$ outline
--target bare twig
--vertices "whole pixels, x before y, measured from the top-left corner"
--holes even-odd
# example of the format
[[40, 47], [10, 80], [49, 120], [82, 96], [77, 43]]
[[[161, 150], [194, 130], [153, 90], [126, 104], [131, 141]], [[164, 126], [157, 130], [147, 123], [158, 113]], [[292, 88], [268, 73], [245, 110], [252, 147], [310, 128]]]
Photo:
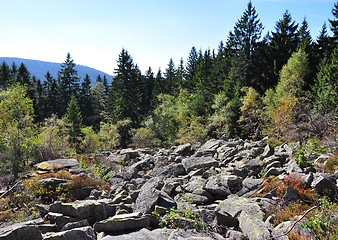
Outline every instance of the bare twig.
[[273, 239], [274, 239], [285, 236], [290, 232], [292, 231], [292, 230], [298, 222], [299, 222], [310, 212], [317, 208], [319, 206], [315, 206], [309, 209], [296, 221], [292, 224], [289, 230], [284, 233], [280, 235], [269, 238], [270, 240]]
[[13, 190], [16, 186], [22, 182], [22, 180], [19, 181], [7, 191], [3, 193], [0, 197], [0, 200], [2, 198], [8, 193]]

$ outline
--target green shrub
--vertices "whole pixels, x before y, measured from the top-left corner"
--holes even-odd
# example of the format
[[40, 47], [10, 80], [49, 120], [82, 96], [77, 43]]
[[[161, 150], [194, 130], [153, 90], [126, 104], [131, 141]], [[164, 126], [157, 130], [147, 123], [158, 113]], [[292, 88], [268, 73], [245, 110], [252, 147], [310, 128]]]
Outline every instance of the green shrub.
[[161, 217], [156, 211], [151, 213], [158, 217], [159, 222], [159, 226], [173, 229], [178, 228], [184, 228], [191, 227], [195, 229], [196, 231], [200, 231], [204, 230], [206, 226], [203, 223], [202, 218], [198, 210], [193, 207], [193, 201], [188, 199], [185, 195], [180, 195], [177, 200], [178, 204], [177, 205], [177, 209], [172, 208], [168, 213]]
[[321, 239], [335, 240], [338, 239], [338, 219], [337, 204], [330, 202], [325, 198], [322, 200], [322, 204], [319, 209], [304, 225], [307, 228], [311, 229], [316, 239], [320, 240]]
[[300, 167], [303, 168], [308, 167], [312, 165], [312, 163], [309, 159], [309, 155], [313, 154], [314, 153], [324, 153], [328, 150], [325, 149], [325, 147], [321, 146], [317, 138], [310, 138], [304, 142], [302, 142], [296, 147], [295, 152], [295, 160]]
[[83, 135], [84, 133], [84, 138], [82, 142], [82, 146], [80, 147], [84, 150], [81, 152], [90, 153], [94, 152], [100, 148], [100, 141], [99, 134], [95, 133], [92, 126], [88, 127], [86, 127], [82, 129]]
[[138, 128], [133, 135], [132, 140], [132, 142], [134, 146], [139, 148], [146, 147], [151, 147], [153, 143], [153, 139], [154, 135], [152, 130], [151, 128], [147, 128], [141, 127], [143, 128]]

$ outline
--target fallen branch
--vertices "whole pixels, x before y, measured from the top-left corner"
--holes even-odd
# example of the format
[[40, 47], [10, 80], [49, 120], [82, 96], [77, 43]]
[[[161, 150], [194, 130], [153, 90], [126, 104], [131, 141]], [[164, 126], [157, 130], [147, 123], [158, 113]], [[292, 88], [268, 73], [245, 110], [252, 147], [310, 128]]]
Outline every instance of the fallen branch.
[[22, 180], [19, 181], [7, 191], [3, 193], [0, 197], [0, 200], [2, 198], [8, 193], [13, 190], [16, 186], [22, 182]]
[[285, 236], [290, 232], [292, 231], [292, 230], [298, 222], [299, 222], [310, 212], [317, 208], [319, 206], [315, 206], [309, 209], [296, 221], [292, 224], [289, 230], [284, 233], [280, 235], [269, 238], [270, 240], [273, 239], [274, 239]]

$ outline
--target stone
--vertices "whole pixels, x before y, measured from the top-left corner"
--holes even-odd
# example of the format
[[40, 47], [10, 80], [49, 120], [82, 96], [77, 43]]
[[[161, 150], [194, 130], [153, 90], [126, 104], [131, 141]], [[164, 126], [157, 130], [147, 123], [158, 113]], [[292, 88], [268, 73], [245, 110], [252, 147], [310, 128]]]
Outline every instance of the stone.
[[126, 214], [116, 215], [107, 219], [97, 222], [94, 225], [94, 230], [97, 232], [117, 232], [122, 231], [135, 230], [145, 228], [149, 226], [150, 225], [150, 221], [148, 217], [146, 216], [142, 216], [142, 214], [138, 213], [128, 213], [130, 214]]
[[263, 153], [260, 155], [264, 158], [266, 158], [272, 156], [274, 153], [274, 148], [267, 144], [264, 149]]
[[187, 184], [182, 185], [182, 188], [188, 192], [192, 193], [193, 192], [197, 189], [202, 189], [205, 185], [207, 181], [207, 180], [204, 179], [200, 177], [196, 177], [192, 178]]
[[156, 177], [149, 179], [141, 188], [133, 208], [134, 212], [149, 213], [153, 210], [160, 196], [160, 190], [158, 189], [161, 189], [163, 185], [163, 181], [159, 178]]
[[123, 234], [111, 235], [107, 235], [100, 239], [103, 240], [166, 240], [168, 239], [168, 235], [173, 231], [175, 230], [171, 229], [158, 229], [151, 231], [145, 228], [142, 228], [141, 230], [134, 232]]
[[291, 202], [293, 202], [297, 200], [298, 198], [299, 200], [299, 195], [297, 190], [295, 190], [292, 186], [288, 186], [288, 189], [287, 187], [286, 192], [282, 198], [283, 201], [287, 204]]
[[178, 177], [177, 176], [186, 174], [186, 171], [182, 164], [170, 164], [168, 165], [163, 167], [155, 170], [150, 171], [147, 175], [148, 176], [163, 178], [168, 178], [172, 176]]
[[185, 144], [184, 144], [177, 146], [177, 147], [174, 152], [175, 153], [176, 153], [183, 156], [188, 155], [192, 154], [191, 153], [191, 144], [189, 143]]
[[237, 217], [234, 217], [229, 214], [229, 213], [222, 211], [215, 211], [215, 213], [217, 221], [218, 224], [224, 226], [228, 227], [232, 227], [236, 228], [240, 225], [239, 224]]
[[70, 230], [76, 228], [84, 227], [89, 226], [89, 224], [87, 220], [85, 220], [87, 219], [76, 222], [71, 222], [66, 224], [61, 230], [61, 231], [65, 231]]
[[239, 222], [239, 226], [243, 233], [247, 235], [249, 240], [256, 240], [269, 239], [271, 236], [269, 229], [265, 226], [265, 223], [261, 220], [246, 212], [247, 211], [241, 211], [240, 214], [238, 218]]
[[72, 222], [76, 222], [80, 220], [79, 219], [74, 217], [68, 216], [66, 216], [60, 213], [50, 212], [45, 216], [45, 219], [51, 221], [49, 222], [53, 224], [55, 223], [60, 229], [64, 227], [67, 224]]
[[171, 232], [171, 233], [169, 236], [168, 240], [224, 240], [226, 239], [219, 234], [212, 232], [208, 231], [204, 232], [197, 232], [191, 229], [179, 229]]
[[74, 189], [70, 190], [71, 194], [75, 199], [79, 200], [83, 200], [90, 196], [90, 195], [92, 191], [92, 190], [96, 189], [96, 191], [98, 187], [96, 186], [85, 186], [87, 187], [77, 188], [79, 189]]
[[239, 177], [234, 175], [219, 174], [215, 176], [211, 176], [208, 180], [204, 188], [206, 190], [212, 194], [217, 195], [224, 197], [226, 197], [231, 194], [240, 191], [242, 187], [242, 178]]
[[225, 235], [225, 238], [229, 240], [246, 240], [249, 238], [246, 235], [241, 232], [229, 229], [229, 231], [228, 229]]
[[42, 225], [37, 225], [37, 226], [39, 230], [42, 234], [45, 234], [49, 232], [55, 232], [60, 231], [60, 228], [55, 224], [40, 224]]
[[17, 239], [24, 240], [42, 240], [43, 238], [41, 233], [36, 225], [36, 224], [40, 224], [44, 222], [43, 221], [40, 217], [39, 219], [31, 221], [29, 221], [21, 223], [17, 223], [0, 229], [0, 239], [3, 240], [19, 240]]
[[318, 193], [322, 195], [324, 194], [333, 199], [337, 191], [337, 188], [336, 181], [335, 177], [328, 174], [318, 174], [314, 176], [314, 179], [311, 184], [311, 187], [315, 189]]
[[79, 163], [77, 159], [58, 159], [54, 160], [46, 161], [33, 165], [39, 170], [49, 171], [55, 169], [69, 168], [74, 167], [79, 165]]
[[75, 239], [82, 240], [96, 240], [96, 235], [92, 227], [86, 226], [88, 227], [84, 227], [76, 228], [70, 230], [58, 232], [57, 233], [47, 234], [44, 236], [44, 240], [77, 240]]
[[214, 210], [220, 214], [224, 215], [228, 214], [233, 217], [238, 217], [238, 216], [241, 212], [245, 212], [250, 216], [254, 217], [262, 221], [264, 220], [265, 215], [261, 208], [257, 202], [257, 199], [253, 198], [252, 199], [241, 197], [234, 197], [232, 198], [223, 200], [217, 207], [217, 208]]
[[182, 160], [183, 167], [184, 167], [187, 173], [188, 173], [193, 170], [200, 169], [200, 168], [207, 169], [213, 167], [218, 167], [219, 163], [214, 158], [210, 157], [190, 157]]
[[302, 169], [300, 168], [295, 160], [291, 160], [286, 164], [285, 165], [287, 168], [287, 170], [286, 170], [288, 174], [297, 173], [303, 173]]
[[107, 218], [115, 214], [115, 206], [109, 204], [110, 199], [101, 199], [99, 200], [78, 200], [74, 202], [70, 203], [63, 203], [59, 202], [53, 203], [50, 207], [50, 211], [58, 213], [62, 213], [64, 215], [74, 217], [80, 220], [87, 219], [90, 224]]
[[281, 168], [272, 167], [268, 169], [264, 175], [264, 177], [274, 176], [278, 176], [285, 172], [285, 170]]

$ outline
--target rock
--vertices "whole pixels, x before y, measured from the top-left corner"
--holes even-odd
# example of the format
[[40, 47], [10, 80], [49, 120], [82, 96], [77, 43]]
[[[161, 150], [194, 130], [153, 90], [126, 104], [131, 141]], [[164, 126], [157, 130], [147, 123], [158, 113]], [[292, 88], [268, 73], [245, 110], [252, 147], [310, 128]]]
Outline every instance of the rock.
[[156, 177], [154, 177], [147, 181], [142, 187], [133, 207], [134, 212], [149, 213], [153, 210], [160, 196], [160, 192], [159, 189], [161, 189], [163, 185], [163, 181], [160, 179]]
[[324, 194], [333, 199], [337, 191], [336, 178], [328, 174], [320, 174], [314, 176], [314, 180], [312, 181], [311, 186], [312, 188], [316, 189], [317, 192], [322, 195]]
[[[278, 235], [280, 235], [285, 232], [289, 230], [290, 228], [294, 223], [294, 221], [285, 221], [278, 225], [274, 228], [274, 231], [278, 233]], [[307, 228], [302, 227], [302, 224], [298, 222], [294, 227], [293, 230], [295, 230], [301, 235], [310, 239], [312, 237], [311, 230]], [[288, 237], [286, 236], [283, 238], [279, 238], [283, 240], [288, 240]]]
[[120, 156], [124, 157], [125, 161], [129, 161], [138, 157], [140, 157], [140, 154], [138, 150], [126, 149], [122, 149], [119, 154]]
[[236, 228], [240, 225], [239, 224], [237, 217], [234, 217], [229, 214], [229, 213], [222, 211], [217, 211], [215, 212], [217, 219], [217, 223], [220, 225], [228, 227], [232, 227]]
[[232, 198], [223, 200], [217, 207], [215, 211], [219, 214], [226, 216], [227, 214], [231, 216], [232, 217], [238, 217], [238, 215], [242, 212], [246, 212], [250, 217], [254, 217], [262, 221], [264, 220], [265, 215], [261, 208], [257, 202], [258, 199], [252, 198], [252, 199], [240, 197], [234, 197]]
[[272, 156], [274, 153], [274, 148], [267, 144], [264, 149], [263, 153], [260, 155], [264, 158], [266, 158]]
[[264, 177], [274, 176], [278, 176], [285, 172], [285, 170], [281, 168], [271, 167], [271, 169], [270, 167], [268, 171], [266, 171], [266, 174], [265, 172]]
[[96, 235], [92, 227], [87, 226], [87, 227], [76, 228], [69, 230], [56, 233], [48, 234], [44, 236], [44, 240], [74, 240], [78, 239], [85, 240], [96, 240]]
[[65, 183], [70, 180], [68, 180], [56, 178], [45, 178], [47, 179], [42, 179], [38, 181], [45, 185], [51, 186], [52, 187], [56, 187], [61, 184], [64, 183]]
[[298, 191], [293, 188], [292, 186], [288, 186], [287, 190], [286, 188], [286, 192], [283, 197], [284, 198], [282, 198], [285, 203], [288, 204], [291, 202], [296, 201], [299, 197]]
[[187, 173], [193, 170], [203, 168], [203, 169], [207, 169], [211, 167], [218, 167], [219, 163], [214, 158], [210, 157], [190, 157], [182, 160], [183, 167], [184, 167]]
[[303, 173], [302, 169], [300, 168], [295, 160], [291, 160], [286, 164], [285, 165], [287, 168], [287, 170], [286, 170], [288, 174], [297, 173]]
[[3, 240], [42, 240], [43, 238], [41, 233], [36, 225], [36, 224], [40, 224], [44, 222], [43, 221], [40, 217], [40, 219], [14, 224], [0, 229], [0, 239]]
[[206, 192], [205, 195], [203, 195], [195, 193], [186, 193], [185, 196], [194, 203], [197, 204], [205, 204], [209, 203], [212, 198], [213, 200], [212, 195], [211, 197], [209, 193], [209, 196], [204, 196], [208, 194]]
[[107, 218], [115, 214], [115, 206], [110, 205], [108, 199], [102, 199], [100, 200], [78, 200], [74, 202], [70, 203], [63, 203], [59, 202], [53, 203], [50, 207], [50, 211], [58, 213], [62, 213], [64, 215], [74, 217], [80, 220], [87, 219], [90, 224]]
[[235, 168], [233, 170], [233, 174], [240, 177], [244, 178], [252, 176], [257, 176], [266, 165], [267, 163], [263, 161], [258, 157], [259, 158], [249, 159], [244, 159], [236, 164]]
[[246, 235], [241, 232], [233, 230], [229, 230], [231, 229], [227, 230], [226, 235], [225, 233], [225, 238], [229, 240], [246, 240], [249, 238]]
[[79, 220], [79, 219], [74, 217], [66, 216], [60, 213], [50, 212], [45, 216], [45, 218], [46, 220], [53, 224], [55, 224], [61, 229], [67, 224], [73, 222], [78, 222]]
[[163, 167], [155, 170], [150, 171], [147, 175], [148, 176], [163, 178], [168, 178], [172, 176], [178, 177], [177, 176], [186, 174], [186, 171], [182, 164], [170, 164], [168, 165]]
[[71, 222], [66, 224], [61, 230], [61, 231], [65, 231], [70, 230], [76, 228], [84, 227], [89, 226], [89, 224], [87, 220], [85, 220], [87, 219], [76, 222]]
[[55, 169], [69, 168], [74, 167], [79, 165], [79, 162], [76, 160], [78, 159], [58, 159], [54, 160], [46, 161], [36, 164], [37, 165], [33, 165], [39, 170], [49, 171]]
[[212, 232], [207, 231], [205, 232], [195, 232], [194, 230], [190, 229], [177, 229], [179, 230], [174, 230], [169, 236], [168, 240], [224, 240], [224, 238], [219, 234]]
[[177, 147], [174, 152], [174, 153], [178, 153], [176, 154], [184, 156], [186, 155], [190, 155], [191, 153], [191, 144], [189, 143], [185, 144], [184, 144], [177, 146]]
[[139, 213], [129, 213], [131, 214], [126, 214], [116, 215], [112, 217], [95, 223], [94, 226], [94, 230], [97, 232], [115, 232], [131, 230], [135, 230], [148, 227], [150, 225], [150, 221], [148, 217], [144, 216], [143, 216]]
[[242, 211], [239, 216], [238, 218], [239, 222], [239, 226], [243, 233], [247, 235], [249, 240], [257, 240], [268, 239], [271, 237], [269, 229], [266, 227], [263, 221], [246, 212], [247, 211]]
[[113, 236], [109, 235], [105, 236], [100, 240], [166, 240], [168, 239], [168, 235], [175, 230], [169, 229], [158, 229], [151, 231], [145, 228], [143, 228], [140, 230], [135, 232], [119, 235], [115, 235]]
[[191, 180], [186, 184], [182, 185], [182, 188], [187, 191], [191, 193], [195, 191], [197, 189], [203, 189], [203, 188], [205, 185], [207, 181], [207, 180], [204, 179], [200, 177], [193, 177], [195, 178], [191, 178], [193, 179]]
[[39, 230], [42, 234], [45, 234], [49, 232], [55, 232], [60, 231], [60, 228], [55, 224], [40, 224], [42, 225], [37, 225], [37, 226]]
[[258, 187], [259, 187], [263, 184], [263, 180], [262, 179], [246, 178], [245, 178], [242, 184], [243, 184], [243, 186], [241, 190], [237, 193], [237, 196], [249, 197], [250, 196], [255, 192], [256, 192]]
[[231, 194], [240, 191], [242, 187], [242, 178], [239, 177], [234, 175], [218, 174], [218, 175], [210, 177], [207, 182], [204, 188], [206, 190], [212, 194], [217, 195], [224, 197], [226, 197]]
[[75, 189], [70, 190], [71, 194], [74, 198], [75, 199], [79, 200], [83, 200], [90, 196], [91, 192], [95, 189], [97, 190], [97, 186], [88, 186], [86, 187]]

